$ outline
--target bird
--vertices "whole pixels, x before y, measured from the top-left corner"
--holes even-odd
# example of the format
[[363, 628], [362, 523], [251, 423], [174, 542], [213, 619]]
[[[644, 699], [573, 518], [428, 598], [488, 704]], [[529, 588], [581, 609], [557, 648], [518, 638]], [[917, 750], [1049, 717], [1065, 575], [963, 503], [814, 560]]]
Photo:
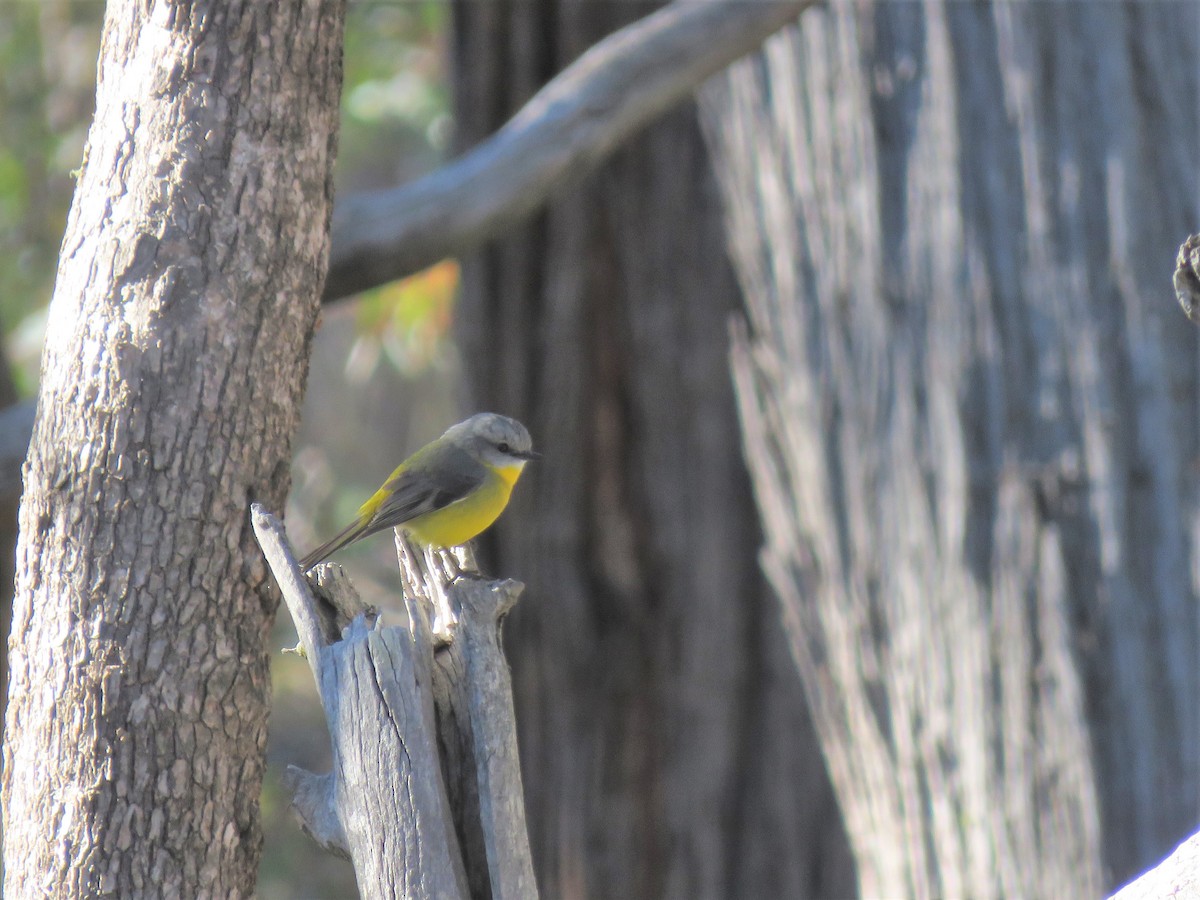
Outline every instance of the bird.
[[336, 535], [301, 558], [300, 569], [305, 572], [348, 545], [385, 529], [400, 527], [420, 546], [447, 548], [464, 544], [489, 527], [504, 510], [527, 462], [541, 457], [533, 451], [531, 437], [524, 425], [512, 418], [482, 411], [448, 428], [442, 435], [405, 459], [359, 510], [355, 519]]

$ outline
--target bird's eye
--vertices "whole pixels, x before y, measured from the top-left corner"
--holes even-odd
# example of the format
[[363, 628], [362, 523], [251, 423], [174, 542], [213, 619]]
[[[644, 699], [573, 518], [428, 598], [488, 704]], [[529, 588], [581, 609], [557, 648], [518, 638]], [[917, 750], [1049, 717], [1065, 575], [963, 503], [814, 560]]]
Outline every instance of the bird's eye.
[[509, 444], [506, 442], [501, 442], [497, 445], [497, 449], [502, 453], [509, 453], [511, 449]]

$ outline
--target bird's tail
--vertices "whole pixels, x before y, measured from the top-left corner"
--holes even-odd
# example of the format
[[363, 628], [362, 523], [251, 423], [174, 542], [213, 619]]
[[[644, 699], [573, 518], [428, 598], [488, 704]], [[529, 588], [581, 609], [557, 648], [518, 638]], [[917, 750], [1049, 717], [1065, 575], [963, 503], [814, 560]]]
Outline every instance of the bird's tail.
[[307, 554], [298, 562], [302, 572], [307, 572], [318, 563], [326, 559], [338, 550], [360, 538], [370, 533], [370, 520], [360, 519], [353, 522], [329, 540]]

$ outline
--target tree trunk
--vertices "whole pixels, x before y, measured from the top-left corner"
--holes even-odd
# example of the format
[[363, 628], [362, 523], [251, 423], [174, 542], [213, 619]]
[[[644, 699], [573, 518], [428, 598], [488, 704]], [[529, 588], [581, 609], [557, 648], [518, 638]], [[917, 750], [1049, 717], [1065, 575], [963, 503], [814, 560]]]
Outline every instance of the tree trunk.
[[748, 297], [748, 324], [734, 348], [740, 405], [767, 541], [764, 564], [779, 594], [858, 861], [863, 892], [918, 896], [1093, 896], [1167, 853], [1194, 824], [1200, 796], [1198, 725], [1197, 501], [1196, 338], [1170, 295], [1175, 248], [1197, 221], [1199, 11], [1194, 4], [927, 4], [833, 5], [721, 80], [705, 109], [727, 200], [738, 271]]
[[342, 2], [171, 3], [112, 0], [107, 12], [95, 117], [64, 242], [44, 355], [39, 405], [22, 503], [3, 780], [5, 896], [40, 896], [50, 885], [58, 896], [247, 896], [252, 894], [261, 841], [258, 818], [269, 687], [264, 641], [277, 601], [248, 524], [251, 499], [280, 508], [288, 485], [288, 463], [324, 270], [341, 65]]
[[[727, 318], [740, 301], [726, 256], [716, 189], [691, 107], [667, 118], [535, 222], [493, 249], [464, 261], [459, 330], [473, 408], [494, 408], [527, 421], [544, 455], [483, 547], [497, 570], [527, 582], [529, 591], [505, 628], [515, 689], [531, 837], [542, 893], [549, 897], [846, 897], [855, 889], [844, 835], [772, 599], [755, 565], [761, 538], [741, 456], [728, 368]], [[491, 132], [546, 80], [604, 34], [653, 9], [644, 4], [464, 3], [455, 6], [457, 116], [463, 146]]]

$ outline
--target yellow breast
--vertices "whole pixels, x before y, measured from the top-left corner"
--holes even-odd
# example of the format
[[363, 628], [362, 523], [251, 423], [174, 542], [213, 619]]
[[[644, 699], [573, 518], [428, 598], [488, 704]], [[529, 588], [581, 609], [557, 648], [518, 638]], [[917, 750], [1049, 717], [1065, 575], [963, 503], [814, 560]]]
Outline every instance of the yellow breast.
[[507, 483], [510, 490], [520, 476], [526, 463], [522, 462], [516, 465], [494, 468], [492, 471]]
[[450, 547], [461, 545], [472, 539], [492, 524], [506, 507], [514, 485], [524, 466], [513, 466], [493, 470], [480, 486], [469, 495], [441, 509], [420, 516], [404, 524], [404, 529], [419, 543], [427, 546]]

